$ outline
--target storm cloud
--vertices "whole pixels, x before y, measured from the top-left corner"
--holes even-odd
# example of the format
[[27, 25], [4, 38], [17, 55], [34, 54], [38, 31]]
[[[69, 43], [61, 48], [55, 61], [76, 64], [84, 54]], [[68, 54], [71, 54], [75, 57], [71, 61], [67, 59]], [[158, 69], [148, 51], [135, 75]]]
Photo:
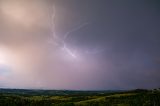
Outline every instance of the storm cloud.
[[119, 1], [113, 0], [39, 0], [0, 0], [0, 87], [19, 88], [68, 89], [93, 90], [116, 89], [155, 88], [160, 87], [159, 83], [160, 79], [160, 34], [160, 10], [159, 6], [160, 4], [158, 0], [140, 0], [134, 0], [130, 1], [126, 0]]

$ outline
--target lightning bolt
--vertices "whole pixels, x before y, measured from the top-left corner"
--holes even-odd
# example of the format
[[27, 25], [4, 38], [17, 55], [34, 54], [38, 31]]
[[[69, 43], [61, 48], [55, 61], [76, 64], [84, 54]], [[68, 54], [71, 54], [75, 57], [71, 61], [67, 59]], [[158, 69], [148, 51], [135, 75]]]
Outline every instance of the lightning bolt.
[[51, 20], [51, 26], [52, 36], [53, 40], [55, 38], [57, 38], [56, 33], [55, 23], [56, 17], [56, 9], [54, 4], [53, 4], [52, 8], [51, 11], [52, 9]]
[[[51, 41], [47, 41], [50, 43], [59, 47], [72, 57], [75, 58], [77, 58], [78, 57], [75, 52], [75, 50], [71, 50], [67, 45], [66, 40], [70, 35], [70, 34], [79, 30], [83, 28], [89, 24], [90, 23], [84, 22], [86, 23], [83, 23], [67, 32], [63, 35], [63, 38], [58, 37], [56, 34], [56, 8], [54, 4], [53, 4], [52, 8], [51, 21], [51, 29], [52, 37]], [[97, 51], [97, 49], [93, 49], [95, 50], [89, 51], [87, 49], [86, 53], [89, 54], [94, 54], [105, 51], [103, 50]]]
[[68, 48], [64, 45], [63, 50], [64, 50], [70, 55], [74, 58], [77, 58], [76, 54], [73, 52]]
[[67, 45], [66, 40], [70, 34], [76, 31], [77, 31], [82, 28], [86, 26], [88, 23], [84, 23], [75, 28], [73, 28], [73, 29], [69, 31], [64, 34], [63, 39], [58, 37], [56, 34], [56, 22], [55, 24], [56, 18], [56, 8], [54, 4], [53, 4], [52, 8], [51, 21], [51, 25], [52, 37], [52, 41], [49, 41], [49, 43], [53, 44], [58, 46], [65, 51], [67, 52], [65, 53], [67, 53], [74, 58], [77, 58], [77, 54], [76, 56], [75, 51], [73, 52]]
[[64, 36], [64, 40], [67, 39], [68, 36], [72, 33], [79, 30], [80, 29], [86, 26], [87, 24], [88, 26], [88, 23], [84, 23], [78, 26], [79, 27], [74, 28], [66, 33]]
[[72, 30], [68, 32], [63, 36], [65, 36], [64, 39], [59, 38], [56, 34], [56, 22], [55, 24], [56, 18], [56, 8], [54, 4], [52, 7], [51, 22], [51, 32], [52, 30], [51, 34], [52, 32], [52, 37], [51, 41], [47, 41], [50, 43], [54, 45], [58, 46], [67, 53], [74, 58], [78, 58], [77, 57], [73, 51], [72, 53], [72, 51], [67, 45], [65, 41], [65, 40], [71, 32], [75, 31], [81, 28], [82, 26], [79, 27]]

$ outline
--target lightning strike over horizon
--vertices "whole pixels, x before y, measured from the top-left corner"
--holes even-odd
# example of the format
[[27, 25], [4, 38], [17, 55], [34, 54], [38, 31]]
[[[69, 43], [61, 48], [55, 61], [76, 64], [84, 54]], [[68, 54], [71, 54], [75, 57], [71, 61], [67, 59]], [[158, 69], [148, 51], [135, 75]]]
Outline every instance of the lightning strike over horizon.
[[61, 89], [86, 90], [126, 89], [143, 88], [156, 88], [160, 86], [160, 64], [160, 50], [159, 46], [160, 44], [159, 27], [160, 29], [159, 20], [160, 7], [157, 0], [148, 1], [130, 0], [115, 1], [111, 0], [0, 0], [0, 87], [15, 88], [30, 88]]

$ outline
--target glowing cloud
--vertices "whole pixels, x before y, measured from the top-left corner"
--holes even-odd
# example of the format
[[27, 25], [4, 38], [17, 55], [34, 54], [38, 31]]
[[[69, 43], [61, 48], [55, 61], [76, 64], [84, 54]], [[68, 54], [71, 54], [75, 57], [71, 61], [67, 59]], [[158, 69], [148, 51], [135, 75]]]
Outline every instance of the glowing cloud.
[[[35, 1], [30, 2], [25, 0], [2, 0], [0, 4], [0, 9], [7, 21], [8, 21], [15, 25], [20, 25], [24, 27], [29, 28], [39, 24], [38, 22], [42, 20], [42, 18], [43, 20], [46, 14], [43, 14], [46, 12], [41, 13], [42, 11], [46, 11], [46, 9], [44, 8], [40, 8], [42, 7], [38, 6], [43, 4], [43, 2], [38, 2], [38, 3]], [[41, 25], [43, 23], [43, 25], [46, 24], [42, 22], [41, 21]]]
[[0, 64], [1, 64], [5, 65], [3, 64], [7, 65], [9, 61], [9, 57], [10, 58], [7, 52], [7, 49], [1, 46], [0, 47]]

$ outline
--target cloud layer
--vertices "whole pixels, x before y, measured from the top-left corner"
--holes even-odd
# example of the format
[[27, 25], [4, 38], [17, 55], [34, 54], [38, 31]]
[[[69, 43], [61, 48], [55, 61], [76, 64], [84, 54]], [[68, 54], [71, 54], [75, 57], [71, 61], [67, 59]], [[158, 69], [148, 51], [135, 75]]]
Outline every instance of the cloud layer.
[[[141, 2], [137, 1], [128, 1], [116, 2], [103, 0], [99, 1], [93, 0], [84, 1], [72, 0], [34, 0], [30, 1], [26, 0], [1, 0], [0, 3], [0, 76], [0, 87], [23, 88], [33, 88], [56, 89], [93, 89], [91, 90], [100, 89], [122, 89], [145, 88], [155, 88], [160, 86], [158, 82], [160, 81], [160, 66], [160, 51], [159, 47], [160, 43], [159, 31], [160, 25], [159, 16], [159, 8], [156, 1], [151, 2], [145, 1]], [[68, 34], [67, 38], [64, 37]]]

